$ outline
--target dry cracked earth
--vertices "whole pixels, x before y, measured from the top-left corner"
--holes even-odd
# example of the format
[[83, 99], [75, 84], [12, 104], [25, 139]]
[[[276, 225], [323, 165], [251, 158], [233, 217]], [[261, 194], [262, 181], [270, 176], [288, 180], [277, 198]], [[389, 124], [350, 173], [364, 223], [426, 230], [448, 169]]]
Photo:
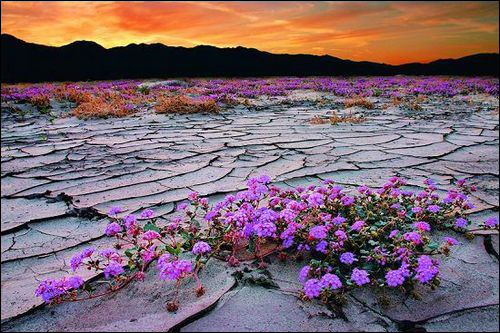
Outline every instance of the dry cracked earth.
[[[470, 213], [478, 223], [490, 216], [498, 216], [499, 196], [499, 136], [498, 99], [479, 100], [473, 108], [463, 101], [449, 99], [430, 102], [419, 112], [396, 107], [383, 109], [378, 101], [374, 110], [349, 109], [340, 112], [362, 112], [368, 120], [360, 124], [314, 125], [309, 123], [310, 117], [327, 115], [331, 107], [306, 102], [276, 103], [264, 102], [251, 109], [237, 107], [221, 114], [169, 115], [146, 114], [131, 118], [84, 121], [67, 117], [50, 119], [40, 114], [20, 121], [2, 110], [1, 141], [1, 307], [2, 331], [362, 331], [498, 331], [499, 313], [499, 295], [498, 234], [481, 234], [471, 241], [455, 234], [462, 244], [442, 265], [442, 286], [434, 291], [422, 289], [420, 301], [389, 292], [390, 304], [381, 306], [376, 290], [362, 289], [350, 295], [342, 313], [315, 303], [304, 303], [296, 297], [301, 286], [296, 277], [303, 263], [281, 263], [275, 259], [266, 271], [257, 270], [249, 263], [234, 270], [221, 262], [213, 261], [203, 273], [207, 292], [202, 298], [195, 298], [190, 287], [184, 288], [180, 309], [174, 314], [165, 311], [165, 304], [174, 287], [160, 280], [153, 268], [144, 282], [134, 282], [115, 294], [86, 302], [78, 302], [49, 307], [33, 296], [39, 280], [60, 277], [69, 272], [70, 257], [87, 246], [106, 247], [111, 241], [104, 236], [107, 212], [113, 206], [122, 206], [129, 214], [149, 207], [166, 219], [174, 213], [177, 204], [184, 201], [189, 191], [195, 191], [215, 202], [228, 193], [244, 189], [248, 177], [264, 174], [271, 176], [274, 183], [283, 187], [314, 183], [330, 177], [348, 189], [364, 184], [374, 187], [381, 186], [390, 176], [397, 175], [407, 178], [410, 187], [421, 187], [425, 177], [434, 178], [443, 194], [457, 178], [465, 177], [480, 188], [473, 197], [476, 208]], [[96, 278], [91, 273], [85, 279]]]

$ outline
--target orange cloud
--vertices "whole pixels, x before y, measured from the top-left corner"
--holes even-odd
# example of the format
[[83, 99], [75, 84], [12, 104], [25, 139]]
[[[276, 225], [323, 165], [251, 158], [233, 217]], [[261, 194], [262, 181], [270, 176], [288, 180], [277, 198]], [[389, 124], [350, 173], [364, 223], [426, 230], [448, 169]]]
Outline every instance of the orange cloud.
[[498, 18], [499, 2], [444, 2], [304, 1], [108, 1], [1, 1], [1, 31], [31, 42], [58, 46], [82, 39], [95, 41], [106, 47], [110, 47], [143, 42], [147, 43], [160, 42], [170, 45], [191, 46], [205, 44], [223, 47], [242, 45], [272, 52], [293, 53], [328, 54], [347, 59], [377, 61], [395, 64], [418, 61], [427, 61], [439, 58], [458, 57], [481, 52], [499, 52]]

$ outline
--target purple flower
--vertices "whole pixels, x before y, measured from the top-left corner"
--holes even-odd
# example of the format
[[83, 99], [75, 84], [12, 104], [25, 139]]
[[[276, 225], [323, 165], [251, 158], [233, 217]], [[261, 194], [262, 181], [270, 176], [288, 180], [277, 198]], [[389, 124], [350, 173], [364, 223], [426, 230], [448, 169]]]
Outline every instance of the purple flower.
[[417, 199], [422, 200], [428, 197], [428, 193], [424, 191], [420, 192], [417, 195]]
[[118, 223], [114, 222], [107, 226], [105, 230], [105, 234], [108, 236], [113, 236], [117, 234], [122, 231], [122, 229], [120, 225]]
[[399, 203], [397, 203], [392, 205], [389, 207], [395, 209], [399, 209], [401, 208], [401, 204]]
[[370, 191], [369, 187], [365, 185], [361, 186], [360, 185], [357, 189], [358, 192], [362, 194], [364, 194]]
[[71, 267], [74, 273], [77, 270], [82, 263], [83, 258], [82, 258], [80, 254], [73, 256], [71, 260]]
[[321, 240], [316, 246], [316, 251], [326, 254], [327, 251], [326, 251], [328, 244], [328, 242], [324, 240]]
[[236, 201], [236, 197], [233, 195], [227, 195], [224, 200], [224, 206], [228, 206], [234, 202]]
[[343, 241], [347, 239], [347, 234], [342, 230], [339, 230], [335, 231], [334, 235], [341, 241]]
[[413, 244], [418, 245], [422, 243], [421, 236], [419, 233], [415, 232], [408, 232], [403, 235], [403, 238], [408, 241], [411, 241]]
[[212, 249], [211, 249], [210, 245], [205, 242], [201, 241], [199, 241], [193, 246], [192, 253], [197, 255], [211, 252]]
[[433, 213], [438, 213], [441, 209], [441, 207], [437, 205], [429, 205], [431, 206], [427, 207], [427, 210]]
[[109, 263], [104, 270], [104, 272], [105, 278], [109, 278], [111, 276], [117, 276], [125, 272], [122, 266], [118, 263], [114, 261], [113, 261]]
[[303, 283], [307, 280], [311, 267], [309, 266], [304, 266], [301, 270], [299, 274], [299, 281]]
[[420, 207], [413, 207], [412, 210], [412, 212], [417, 213], [421, 213], [423, 209]]
[[65, 280], [58, 280], [50, 279], [48, 280], [42, 281], [35, 292], [35, 296], [41, 297], [46, 303], [50, 303], [52, 299], [57, 298], [63, 295], [66, 291]]
[[159, 258], [157, 263], [157, 267], [161, 269], [161, 267], [162, 267], [168, 263], [170, 259], [170, 254], [166, 253], [162, 255]]
[[451, 204], [453, 201], [453, 199], [449, 197], [447, 197], [443, 199], [442, 202], [442, 203], [447, 204]]
[[274, 207], [278, 205], [281, 201], [282, 200], [278, 197], [275, 197], [269, 200], [269, 205], [272, 207]]
[[309, 232], [309, 238], [314, 239], [323, 239], [327, 237], [327, 231], [325, 226], [314, 226], [316, 227], [312, 227]]
[[296, 212], [288, 208], [283, 210], [280, 213], [280, 218], [283, 218], [286, 222], [291, 223], [296, 218], [297, 214]]
[[338, 225], [339, 225], [345, 222], [346, 220], [346, 218], [345, 218], [340, 215], [339, 215], [333, 219], [332, 220], [333, 224]]
[[308, 196], [307, 200], [310, 206], [316, 208], [320, 206], [324, 203], [324, 198], [322, 194], [318, 193], [314, 193]]
[[156, 255], [155, 248], [156, 250], [156, 245], [152, 245], [149, 249], [145, 249], [141, 254], [141, 256], [144, 262], [147, 263], [148, 263], [153, 260]]
[[395, 237], [399, 234], [399, 230], [392, 230], [389, 235], [389, 239], [390, 237], [391, 239]]
[[391, 177], [388, 182], [395, 183], [399, 181], [399, 177], [395, 176]]
[[358, 286], [361, 286], [370, 282], [369, 275], [366, 270], [361, 270], [357, 268], [355, 268], [352, 273], [351, 276], [351, 280], [355, 282]]
[[188, 195], [188, 200], [192, 201], [196, 201], [199, 197], [199, 193], [194, 191], [195, 192], [190, 192]]
[[90, 247], [85, 249], [84, 249], [81, 254], [82, 259], [85, 258], [89, 257], [95, 252], [96, 248], [94, 247]]
[[81, 287], [84, 283], [82, 277], [78, 276], [71, 276], [65, 281], [67, 289], [77, 289]]
[[179, 205], [178, 203], [177, 210], [178, 211], [182, 211], [186, 209], [187, 209], [188, 205], [187, 203], [180, 203]]
[[267, 184], [271, 182], [271, 178], [267, 175], [263, 175], [259, 177], [258, 180], [260, 183]]
[[342, 283], [338, 276], [334, 274], [329, 273], [324, 275], [321, 279], [320, 284], [323, 288], [330, 289], [330, 288], [334, 290], [339, 288], [342, 287]]
[[185, 260], [179, 260], [172, 262], [165, 262], [160, 266], [161, 276], [162, 280], [168, 279], [173, 280], [178, 280], [182, 278], [187, 274], [192, 272], [192, 265], [191, 261]]
[[340, 261], [345, 264], [349, 264], [349, 265], [353, 263], [353, 262], [357, 260], [353, 253], [349, 252], [344, 252], [340, 257]]
[[421, 231], [431, 231], [431, 229], [430, 225], [426, 222], [422, 221], [419, 221], [414, 224], [414, 226], [415, 228]]
[[305, 294], [308, 298], [312, 299], [318, 297], [321, 293], [322, 286], [319, 280], [317, 279], [310, 279], [305, 283], [304, 288]]
[[410, 197], [414, 195], [414, 192], [410, 191], [403, 191], [402, 194], [404, 197]]
[[114, 250], [110, 248], [103, 250], [100, 252], [100, 256], [104, 257], [108, 259], [112, 258], [113, 256], [117, 255], [117, 252]]
[[459, 228], [466, 228], [468, 224], [468, 221], [466, 219], [462, 218], [457, 218], [455, 222], [455, 226]]
[[213, 211], [210, 211], [206, 214], [205, 219], [207, 221], [212, 221], [219, 213], [219, 212], [215, 210], [211, 210]]
[[290, 237], [284, 239], [284, 240], [282, 244], [283, 248], [287, 249], [288, 248], [292, 246], [294, 242], [294, 236], [290, 236]]
[[109, 215], [114, 215], [118, 214], [122, 212], [122, 209], [119, 207], [112, 207], [109, 212]]
[[154, 211], [151, 209], [146, 209], [140, 214], [141, 218], [146, 219], [152, 218], [154, 215]]
[[436, 276], [438, 275], [439, 271], [438, 265], [435, 263], [433, 261], [429, 256], [423, 256], [419, 257], [418, 261], [418, 265], [416, 269], [416, 274], [415, 278], [419, 280], [420, 282], [424, 284], [431, 280]]
[[397, 270], [390, 270], [390, 271], [386, 273], [385, 277], [387, 282], [387, 285], [391, 287], [395, 287], [399, 286], [403, 284], [405, 280], [405, 278], [399, 269]]
[[475, 205], [468, 201], [463, 204], [464, 208], [468, 209], [472, 209], [476, 207]]
[[147, 230], [143, 235], [143, 239], [148, 241], [152, 241], [152, 240], [160, 238], [160, 234], [157, 232], [153, 230]]
[[444, 239], [447, 243], [450, 246], [454, 246], [459, 245], [458, 239], [457, 241], [455, 238], [449, 237], [445, 237]]
[[353, 197], [347, 196], [343, 196], [341, 199], [342, 204], [345, 206], [349, 206], [353, 204], [354, 204], [355, 200]]
[[490, 228], [494, 228], [498, 226], [499, 224], [499, 219], [496, 217], [491, 217], [487, 219], [484, 224], [485, 224], [486, 227]]
[[429, 185], [434, 185], [435, 183], [432, 179], [428, 178], [429, 179], [424, 180], [424, 184]]
[[256, 233], [259, 237], [276, 237], [276, 231], [277, 229], [275, 224], [271, 222], [267, 222], [265, 223], [259, 223], [254, 226], [254, 229]]
[[365, 223], [363, 220], [358, 220], [360, 221], [356, 221], [351, 227], [351, 230], [355, 231], [359, 231], [364, 227]]
[[[133, 214], [129, 214], [131, 215], [127, 215], [123, 218], [124, 222], [126, 228], [129, 229], [136, 223], [136, 219], [137, 219], [135, 215]], [[142, 213], [141, 216], [142, 218]]]

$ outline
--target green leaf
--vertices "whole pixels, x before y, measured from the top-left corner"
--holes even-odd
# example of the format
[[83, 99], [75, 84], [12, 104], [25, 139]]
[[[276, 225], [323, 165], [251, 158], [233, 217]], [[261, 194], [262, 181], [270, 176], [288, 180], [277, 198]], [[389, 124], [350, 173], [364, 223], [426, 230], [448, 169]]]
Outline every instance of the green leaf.
[[201, 228], [201, 225], [199, 221], [195, 219], [193, 219], [192, 222], [198, 229]]
[[181, 231], [183, 232], [180, 232], [181, 237], [185, 240], [183, 241], [189, 242], [193, 239], [192, 235], [189, 233], [185, 231]]
[[370, 271], [374, 270], [377, 266], [376, 264], [368, 262], [366, 262], [362, 265], [362, 269], [369, 271]]
[[158, 233], [160, 233], [160, 229], [155, 225], [152, 223], [147, 223], [144, 227], [144, 231], [147, 231], [152, 230]]
[[366, 214], [362, 207], [360, 206], [356, 206], [356, 211], [359, 216], [363, 219], [366, 218]]
[[169, 253], [173, 255], [177, 255], [176, 249], [175, 249], [172, 247], [168, 245], [166, 245], [166, 249]]
[[175, 249], [176, 253], [176, 255], [180, 255], [182, 251], [183, 243], [178, 242], [180, 243], [177, 244], [177, 248]]
[[130, 258], [131, 257], [134, 255], [134, 251], [135, 252], [139, 249], [136, 247], [132, 247], [134, 248], [127, 249], [124, 253], [126, 256]]
[[439, 248], [439, 244], [434, 242], [429, 244], [428, 243], [427, 248], [432, 251], [433, 251]]
[[256, 249], [256, 239], [257, 238], [253, 237], [251, 238], [250, 239], [248, 245], [248, 251], [252, 253], [254, 253]]

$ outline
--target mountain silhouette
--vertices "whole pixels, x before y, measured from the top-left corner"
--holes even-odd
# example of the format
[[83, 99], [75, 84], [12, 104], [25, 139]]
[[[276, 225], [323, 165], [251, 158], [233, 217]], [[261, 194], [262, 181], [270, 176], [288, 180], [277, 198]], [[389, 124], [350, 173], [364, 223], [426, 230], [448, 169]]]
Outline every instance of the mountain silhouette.
[[134, 44], [106, 49], [97, 43], [89, 41], [77, 41], [61, 47], [55, 47], [29, 43], [8, 34], [1, 34], [1, 81], [5, 83], [24, 82], [101, 80], [182, 77], [245, 77], [268, 76], [340, 76], [363, 75], [454, 75], [477, 76], [499, 76], [499, 53], [478, 54], [456, 59], [444, 59], [426, 63], [413, 63], [401, 65], [391, 65], [364, 61], [360, 62], [342, 59], [327, 55], [320, 56], [303, 54], [292, 55], [288, 54], [274, 54], [246, 47], [224, 48], [202, 45], [191, 48], [167, 46], [159, 43], [151, 44]]

